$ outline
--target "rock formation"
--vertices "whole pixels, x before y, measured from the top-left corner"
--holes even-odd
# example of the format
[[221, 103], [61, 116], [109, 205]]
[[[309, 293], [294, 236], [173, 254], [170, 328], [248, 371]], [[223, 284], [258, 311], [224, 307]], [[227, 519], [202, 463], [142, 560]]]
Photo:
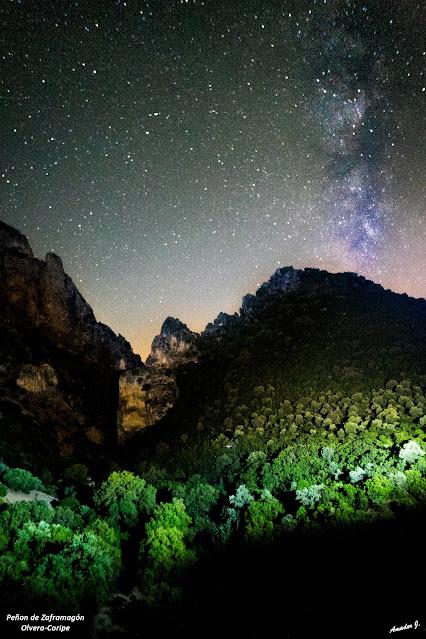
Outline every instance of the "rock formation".
[[199, 335], [189, 330], [187, 326], [179, 320], [171, 317], [167, 317], [162, 326], [160, 334], [155, 337], [152, 344], [151, 353], [146, 362], [148, 367], [156, 367], [172, 369], [187, 363], [198, 361], [199, 353], [198, 343], [199, 341]]
[[267, 298], [272, 295], [281, 292], [288, 292], [296, 289], [300, 286], [303, 275], [303, 271], [295, 269], [289, 266], [277, 270], [268, 281], [262, 284], [257, 291], [255, 295], [251, 294], [245, 295], [242, 300], [241, 313], [242, 316], [250, 314], [258, 303], [264, 303]]
[[72, 454], [76, 445], [84, 449], [88, 433], [97, 429], [112, 441], [115, 435], [113, 428], [117, 397], [117, 381], [118, 371], [142, 365], [140, 357], [134, 354], [128, 342], [105, 325], [96, 321], [93, 311], [64, 270], [61, 259], [52, 253], [47, 254], [45, 261], [35, 258], [26, 237], [8, 225], [0, 222], [0, 408], [1, 415], [13, 414], [13, 421], [9, 426], [6, 418], [0, 419], [0, 456], [10, 437], [16, 436], [20, 423], [26, 422], [26, 436], [14, 448], [30, 451], [41, 427], [46, 440], [50, 441], [52, 454]]
[[236, 326], [238, 324], [240, 317], [236, 312], [232, 315], [222, 312], [220, 312], [217, 317], [212, 323], [208, 323], [202, 334], [203, 337], [213, 336], [211, 335], [219, 336], [224, 331], [228, 329], [232, 326]]
[[300, 283], [300, 272], [289, 267], [280, 269], [265, 283], [259, 289], [255, 295], [246, 295], [243, 299], [241, 313], [231, 315], [221, 312], [213, 322], [208, 324], [200, 336], [192, 331], [178, 319], [168, 316], [163, 324], [159, 335], [154, 338], [150, 354], [146, 362], [146, 368], [124, 371], [120, 377], [118, 418], [117, 423], [119, 441], [124, 442], [137, 432], [160, 421], [174, 405], [179, 395], [177, 381], [179, 371], [185, 370], [188, 365], [199, 363], [203, 356], [209, 352], [211, 343], [221, 340], [228, 330], [238, 326], [241, 322], [252, 317], [252, 310], [259, 304], [263, 304], [268, 297], [280, 291], [285, 292], [297, 288]]
[[120, 376], [119, 389], [118, 434], [120, 444], [128, 439], [137, 431], [153, 425], [166, 415], [173, 406], [178, 396], [178, 389], [173, 372], [162, 369], [153, 369], [140, 368], [127, 371]]
[[199, 352], [198, 346], [199, 335], [189, 330], [187, 326], [176, 318], [168, 317], [163, 323], [160, 334], [154, 338], [150, 354], [145, 366], [123, 372], [120, 377], [119, 388], [119, 402], [117, 424], [119, 443], [127, 440], [138, 431], [155, 424], [163, 418], [174, 405], [178, 396], [178, 389], [176, 381], [176, 371], [190, 363], [198, 362]]

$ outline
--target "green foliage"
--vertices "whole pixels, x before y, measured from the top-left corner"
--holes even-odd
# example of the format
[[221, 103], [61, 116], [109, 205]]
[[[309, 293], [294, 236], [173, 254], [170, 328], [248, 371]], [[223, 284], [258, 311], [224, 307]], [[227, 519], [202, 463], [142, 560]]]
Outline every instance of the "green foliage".
[[[103, 602], [116, 586], [121, 568], [121, 544], [128, 562], [125, 574], [131, 573], [132, 561], [138, 566], [138, 586], [144, 601], [158, 606], [180, 598], [185, 571], [213, 545], [274, 542], [298, 530], [350, 526], [380, 518], [396, 516], [399, 509], [416, 508], [426, 502], [426, 420], [422, 420], [426, 406], [424, 387], [405, 381], [371, 391], [306, 388], [306, 392], [295, 397], [285, 395], [279, 379], [272, 386], [257, 383], [242, 401], [237, 385], [227, 388], [227, 396], [231, 398], [224, 417], [219, 401], [212, 405], [194, 425], [194, 430], [177, 436], [178, 445], [157, 445], [147, 461], [139, 462], [140, 477], [127, 470], [113, 472], [94, 493], [92, 507], [78, 501], [75, 486], [62, 488], [64, 497], [54, 508], [43, 502], [26, 501], [0, 506], [0, 578], [49, 601], [71, 606], [82, 602]], [[70, 467], [67, 478], [76, 483], [86, 483], [87, 473], [77, 465]], [[3, 476], [28, 478], [27, 470], [5, 468]], [[164, 500], [157, 504], [157, 493]]]
[[211, 510], [217, 503], [220, 495], [220, 490], [204, 481], [200, 475], [192, 475], [187, 482], [173, 485], [173, 495], [183, 500], [187, 511], [191, 518], [193, 523], [193, 530], [194, 534], [204, 529], [209, 527], [210, 521], [208, 517]]
[[94, 495], [94, 501], [100, 512], [104, 514], [113, 525], [127, 528], [131, 528], [135, 526], [143, 515], [150, 515], [154, 509], [156, 501], [156, 489], [147, 483], [143, 478], [139, 477], [128, 471], [122, 471], [120, 472], [113, 472]]
[[9, 468], [10, 467], [1, 460], [0, 461], [0, 478]]
[[282, 505], [269, 491], [264, 490], [260, 499], [256, 501], [251, 501], [248, 506], [245, 516], [245, 533], [248, 540], [259, 542], [271, 540], [277, 534], [278, 529], [275, 524], [278, 517], [284, 510]]
[[240, 509], [249, 504], [253, 499], [253, 497], [248, 490], [246, 486], [242, 484], [237, 489], [234, 495], [229, 496], [229, 500], [230, 504], [236, 509]]
[[0, 530], [4, 531], [12, 541], [16, 536], [21, 528], [29, 521], [36, 522], [44, 521], [49, 523], [53, 521], [54, 515], [54, 511], [49, 505], [44, 502], [38, 501], [22, 501], [7, 505], [9, 506], [0, 512]]
[[322, 489], [324, 488], [324, 484], [315, 484], [310, 486], [296, 491], [296, 499], [301, 502], [303, 506], [307, 507], [312, 508], [320, 501]]
[[3, 475], [3, 482], [11, 489], [17, 491], [21, 491], [28, 493], [33, 490], [43, 491], [44, 487], [41, 481], [27, 470], [19, 468], [12, 468], [5, 471]]
[[116, 584], [121, 564], [121, 555], [117, 536], [113, 529], [104, 521], [96, 520], [92, 525], [85, 529], [82, 533], [74, 534], [69, 542], [59, 552], [46, 554], [26, 581], [34, 593], [69, 605], [73, 605], [82, 600], [89, 602], [94, 601], [99, 603], [105, 600]]
[[146, 539], [141, 543], [140, 550], [143, 565], [141, 581], [144, 595], [149, 601], [159, 600], [165, 597], [174, 597], [178, 592], [173, 584], [172, 574], [177, 573], [195, 560], [195, 552], [186, 546], [185, 539], [190, 531], [191, 518], [187, 513], [183, 500], [175, 498], [171, 503], [161, 503], [156, 507], [153, 517], [146, 525]]
[[416, 441], [411, 440], [406, 442], [399, 452], [399, 456], [405, 463], [411, 464], [421, 457], [425, 455], [424, 451], [421, 447]]
[[78, 484], [81, 483], [83, 484], [87, 482], [89, 478], [89, 475], [87, 466], [83, 464], [74, 464], [67, 468], [64, 474], [65, 479]]

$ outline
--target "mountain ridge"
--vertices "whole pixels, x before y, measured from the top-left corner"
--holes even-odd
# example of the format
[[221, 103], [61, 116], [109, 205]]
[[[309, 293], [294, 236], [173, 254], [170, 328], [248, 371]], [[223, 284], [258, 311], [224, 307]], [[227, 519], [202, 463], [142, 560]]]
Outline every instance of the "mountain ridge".
[[21, 431], [22, 446], [30, 457], [39, 431], [43, 427], [50, 446], [57, 456], [66, 458], [79, 449], [94, 448], [101, 442], [108, 440], [112, 442], [116, 436], [110, 425], [114, 414], [117, 394], [116, 388], [118, 371], [129, 367], [142, 366], [141, 358], [133, 352], [129, 343], [103, 323], [97, 322], [93, 311], [64, 269], [62, 259], [53, 253], [48, 253], [44, 261], [35, 257], [27, 238], [12, 227], [0, 221], [0, 352], [2, 363], [0, 378], [2, 419], [0, 425], [4, 437], [9, 443], [3, 444], [9, 451], [13, 448], [11, 440]]

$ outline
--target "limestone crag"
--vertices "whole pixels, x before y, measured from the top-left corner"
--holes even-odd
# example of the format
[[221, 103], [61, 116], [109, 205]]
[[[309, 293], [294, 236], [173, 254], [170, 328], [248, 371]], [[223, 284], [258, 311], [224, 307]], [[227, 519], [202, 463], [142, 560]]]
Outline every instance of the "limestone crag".
[[127, 440], [138, 431], [153, 425], [162, 419], [174, 405], [178, 396], [178, 389], [173, 371], [169, 371], [162, 369], [154, 369], [138, 368], [123, 372], [120, 377], [119, 386], [118, 431], [118, 438], [120, 443]]
[[171, 369], [181, 366], [190, 362], [197, 362], [200, 354], [198, 345], [200, 336], [196, 333], [190, 331], [186, 325], [176, 318], [168, 317], [163, 323], [160, 334], [154, 338], [152, 345], [151, 352], [146, 362], [148, 367]]
[[45, 261], [34, 258], [26, 238], [14, 229], [0, 222], [0, 300], [3, 306], [2, 315], [9, 315], [14, 321], [18, 319], [43, 333], [56, 345], [84, 355], [87, 360], [96, 361], [101, 356], [107, 356], [109, 364], [118, 370], [141, 364], [140, 357], [133, 353], [129, 344], [122, 336], [118, 336], [108, 327], [101, 323], [97, 322], [92, 309], [80, 293], [69, 276], [65, 273], [61, 259], [53, 253], [47, 253]]
[[25, 421], [26, 441], [18, 442], [15, 447], [30, 450], [41, 427], [54, 455], [56, 443], [59, 451], [72, 454], [78, 439], [80, 448], [85, 448], [86, 434], [96, 429], [111, 439], [115, 438], [114, 424], [117, 401], [118, 371], [143, 365], [139, 356], [134, 354], [128, 342], [105, 325], [96, 321], [93, 311], [64, 270], [61, 259], [53, 253], [47, 253], [45, 261], [35, 258], [26, 237], [8, 225], [0, 222], [0, 395], [2, 414], [14, 415], [10, 427], [5, 419], [0, 421], [0, 455], [2, 443], [19, 431], [19, 420]]

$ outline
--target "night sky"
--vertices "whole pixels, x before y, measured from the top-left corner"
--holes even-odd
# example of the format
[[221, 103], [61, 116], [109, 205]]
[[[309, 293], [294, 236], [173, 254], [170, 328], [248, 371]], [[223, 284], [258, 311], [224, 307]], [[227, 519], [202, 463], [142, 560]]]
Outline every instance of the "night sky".
[[165, 316], [177, 316], [197, 331], [221, 311], [234, 312], [244, 293], [254, 290], [280, 266], [315, 266], [334, 271], [355, 270], [397, 291], [426, 297], [426, 22], [424, 2], [413, 0], [327, 0], [295, 1], [206, 0], [125, 2], [2, 0], [0, 11], [3, 33], [1, 40], [1, 219], [25, 232], [39, 258], [51, 250], [62, 256], [65, 267], [100, 319], [125, 336], [144, 357]]

